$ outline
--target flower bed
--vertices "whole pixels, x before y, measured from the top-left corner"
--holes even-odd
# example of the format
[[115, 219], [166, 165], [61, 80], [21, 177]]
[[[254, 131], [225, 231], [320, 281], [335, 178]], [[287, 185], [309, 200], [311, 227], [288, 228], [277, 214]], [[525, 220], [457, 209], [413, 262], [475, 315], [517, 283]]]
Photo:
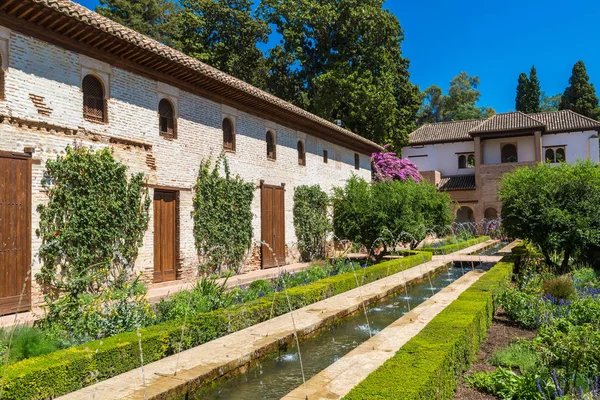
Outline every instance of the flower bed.
[[436, 248], [430, 247], [424, 247], [420, 249], [421, 251], [430, 252], [436, 255], [443, 255], [452, 253], [490, 240], [490, 236], [481, 236], [461, 242], [442, 246]]
[[[4, 399], [42, 399], [56, 397], [139, 367], [140, 363], [139, 345], [143, 350], [144, 363], [149, 363], [178, 352], [182, 333], [182, 320], [168, 321], [134, 332], [120, 334], [104, 340], [91, 342], [84, 345], [25, 360], [8, 366], [2, 382], [0, 397]], [[274, 299], [265, 297], [229, 308], [192, 315], [188, 315], [182, 349], [188, 349], [267, 320], [271, 317], [284, 314], [290, 311], [285, 296], [279, 295]], [[297, 309], [355, 288], [356, 280], [354, 273], [350, 272], [317, 281], [307, 285], [288, 289], [288, 295], [293, 309]], [[420, 264], [431, 259], [431, 253], [421, 253], [361, 269], [359, 273], [362, 282], [369, 283]]]
[[468, 366], [485, 338], [487, 329], [490, 325], [495, 307], [495, 298], [509, 283], [513, 267], [512, 257], [508, 256], [501, 262], [497, 264], [435, 318], [417, 335], [408, 342], [391, 358], [352, 390], [345, 398], [350, 400], [377, 399], [453, 399], [457, 378]]

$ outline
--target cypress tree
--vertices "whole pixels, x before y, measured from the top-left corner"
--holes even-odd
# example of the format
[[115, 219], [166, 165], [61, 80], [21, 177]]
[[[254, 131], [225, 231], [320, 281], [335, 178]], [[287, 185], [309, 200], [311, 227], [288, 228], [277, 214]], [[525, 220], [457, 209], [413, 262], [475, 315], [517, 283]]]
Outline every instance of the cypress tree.
[[529, 77], [527, 90], [526, 101], [526, 113], [536, 113], [541, 111], [540, 107], [540, 103], [541, 93], [540, 83], [537, 77], [535, 66], [532, 66]]
[[525, 73], [521, 73], [518, 78], [518, 82], [516, 92], [515, 108], [517, 112], [518, 111], [526, 113], [526, 99], [527, 89], [529, 85], [529, 81]]
[[569, 80], [569, 85], [565, 90], [560, 102], [560, 110], [568, 109], [591, 118], [597, 119], [600, 113], [598, 102], [598, 98], [595, 92], [594, 85], [589, 82], [589, 78], [584, 63], [580, 59], [574, 66], [572, 70], [572, 74]]

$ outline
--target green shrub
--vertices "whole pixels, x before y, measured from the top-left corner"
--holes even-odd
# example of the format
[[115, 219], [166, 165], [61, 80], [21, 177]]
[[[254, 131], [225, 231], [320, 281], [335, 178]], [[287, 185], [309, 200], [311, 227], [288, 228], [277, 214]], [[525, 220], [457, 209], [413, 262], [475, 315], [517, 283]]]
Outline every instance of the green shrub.
[[502, 399], [509, 400], [530, 400], [543, 399], [542, 395], [538, 390], [536, 383], [536, 379], [531, 375], [518, 375], [512, 371], [500, 367], [493, 372], [484, 372], [476, 373], [465, 378], [466, 383], [470, 386], [475, 388], [483, 392], [495, 395]]
[[431, 247], [424, 247], [420, 249], [421, 251], [430, 252], [435, 255], [439, 255], [450, 254], [455, 252], [490, 240], [490, 236], [481, 236], [479, 237], [455, 243], [433, 248]]
[[310, 261], [316, 259], [324, 259], [326, 255], [326, 244], [327, 238], [331, 231], [331, 224], [328, 217], [328, 213], [329, 199], [326, 193], [317, 185], [310, 186], [302, 185], [296, 188], [294, 194], [293, 222], [301, 256], [304, 261]]
[[356, 176], [349, 179], [344, 187], [335, 187], [332, 200], [334, 233], [340, 239], [348, 239], [372, 251], [382, 243], [386, 249], [398, 241], [409, 241], [413, 249], [425, 238], [429, 228], [436, 226], [439, 234], [443, 234], [444, 226], [450, 225], [453, 219], [452, 203], [447, 193], [437, 191], [435, 185], [425, 182], [416, 183], [412, 180], [372, 183]]
[[[8, 355], [8, 362], [12, 363], [33, 357], [44, 355], [56, 351], [59, 347], [59, 343], [55, 340], [49, 337], [38, 329], [27, 327], [15, 327], [14, 330], [10, 329], [0, 329], [0, 352], [5, 362]], [[8, 352], [9, 348], [10, 341], [10, 352]]]
[[[31, 358], [8, 366], [5, 374], [2, 398], [7, 400], [18, 399], [43, 399], [56, 397], [95, 383], [95, 379], [103, 380], [139, 367], [140, 358], [137, 332], [128, 332], [99, 341], [90, 342], [80, 346], [54, 352], [42, 357]], [[286, 296], [273, 296], [215, 311], [188, 315], [182, 348], [187, 349], [267, 320], [272, 316], [282, 315], [290, 311]], [[161, 359], [178, 351], [182, 333], [182, 320], [175, 320], [140, 329], [144, 361], [148, 363]], [[297, 309], [355, 288], [357, 283], [352, 272], [326, 278], [308, 285], [289, 289], [288, 294], [292, 309]], [[431, 259], [431, 252], [418, 254], [360, 269], [358, 278], [365, 283], [369, 283], [420, 264]], [[98, 372], [98, 378], [92, 378], [92, 373]]]
[[600, 285], [597, 274], [595, 270], [591, 268], [580, 268], [573, 271], [572, 275], [574, 283], [578, 286], [587, 286], [596, 287]]
[[497, 264], [429, 323], [425, 328], [402, 347], [398, 352], [358, 385], [352, 389], [345, 399], [350, 400], [372, 399], [376, 400], [399, 399], [453, 399], [457, 380], [461, 373], [466, 370], [485, 338], [487, 329], [490, 325], [496, 305], [494, 299], [495, 295], [503, 291], [510, 281], [513, 264], [507, 260]]
[[569, 300], [573, 299], [576, 295], [576, 290], [572, 280], [566, 277], [562, 277], [560, 278], [546, 281], [543, 285], [543, 294], [549, 295], [558, 300]]
[[[231, 176], [226, 156], [222, 153], [212, 169], [210, 160], [202, 160], [196, 183], [194, 187], [193, 208], [194, 234], [196, 248], [202, 260], [201, 268], [213, 272], [220, 269], [224, 266], [236, 270], [240, 267], [252, 243], [252, 222], [253, 214], [251, 208], [255, 187], [252, 182], [245, 182], [238, 176]], [[221, 166], [225, 175], [220, 174]]]
[[540, 369], [541, 362], [540, 358], [534, 347], [530, 342], [518, 341], [502, 349], [495, 352], [490, 359], [490, 364], [503, 367], [511, 368], [517, 368], [524, 374], [533, 374], [539, 367]]
[[551, 319], [552, 311], [552, 305], [544, 300], [539, 295], [530, 293], [524, 292], [515, 288], [510, 288], [499, 295], [498, 299], [499, 303], [510, 318], [518, 322], [524, 327], [528, 329], [533, 329], [538, 328], [542, 323]]

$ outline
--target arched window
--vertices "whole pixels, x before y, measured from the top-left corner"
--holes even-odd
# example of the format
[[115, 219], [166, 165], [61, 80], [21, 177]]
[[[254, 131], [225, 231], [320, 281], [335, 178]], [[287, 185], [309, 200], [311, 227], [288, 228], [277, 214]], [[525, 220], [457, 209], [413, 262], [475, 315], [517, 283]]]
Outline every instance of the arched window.
[[225, 118], [222, 123], [223, 137], [223, 146], [224, 150], [231, 151], [235, 151], [235, 135], [232, 122], [229, 118]]
[[469, 154], [467, 158], [467, 168], [474, 168], [475, 166], [475, 156], [473, 154]]
[[518, 158], [517, 149], [516, 145], [512, 144], [504, 144], [501, 149], [501, 162], [504, 163], [509, 163], [518, 162]]
[[561, 162], [565, 162], [566, 160], [565, 148], [557, 148], [556, 151], [556, 162], [560, 163]]
[[276, 158], [276, 149], [275, 136], [273, 132], [272, 131], [268, 131], [266, 135], [267, 153], [267, 158], [270, 160], [275, 160]]
[[546, 163], [554, 163], [555, 161], [555, 154], [553, 149], [549, 148], [545, 150], [545, 157]]
[[107, 121], [106, 102], [104, 96], [104, 89], [102, 84], [99, 79], [91, 75], [86, 75], [82, 81], [83, 99], [83, 113], [84, 119], [93, 122], [105, 123]]
[[467, 166], [467, 159], [465, 155], [460, 155], [458, 159], [458, 168], [461, 169], [465, 169]]
[[492, 208], [487, 208], [484, 213], [484, 218], [488, 220], [497, 219], [498, 217], [498, 215], [496, 209]]
[[359, 170], [360, 168], [360, 157], [358, 153], [355, 153], [354, 156], [354, 166], [355, 170]]
[[298, 161], [298, 165], [305, 166], [306, 164], [306, 156], [305, 151], [304, 144], [300, 139], [297, 144]]
[[159, 101], [159, 125], [160, 135], [169, 138], [176, 138], [176, 122], [174, 116], [174, 112], [173, 107], [170, 101], [164, 98]]

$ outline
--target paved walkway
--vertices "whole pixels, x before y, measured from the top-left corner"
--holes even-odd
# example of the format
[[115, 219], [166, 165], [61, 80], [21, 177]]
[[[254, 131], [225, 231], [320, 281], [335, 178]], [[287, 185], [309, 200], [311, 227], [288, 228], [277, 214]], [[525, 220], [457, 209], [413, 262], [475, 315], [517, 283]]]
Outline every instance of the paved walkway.
[[448, 255], [439, 255], [433, 256], [433, 260], [445, 261], [452, 262], [460, 262], [483, 263], [495, 263], [499, 262], [502, 258], [502, 256], [487, 256], [469, 255], [453, 254]]
[[184, 396], [189, 385], [198, 385], [246, 366], [256, 357], [277, 350], [281, 342], [292, 340], [294, 332], [294, 322], [300, 337], [313, 331], [318, 328], [359, 309], [364, 301], [378, 298], [392, 292], [399, 286], [416, 279], [422, 279], [426, 275], [444, 266], [446, 261], [431, 261], [397, 274], [376, 281], [259, 324], [182, 352], [177, 363], [178, 356], [174, 355], [144, 366], [146, 389], [145, 394], [142, 384], [142, 368], [128, 372], [59, 398], [64, 400], [121, 399], [133, 400], [150, 399], [162, 399], [164, 394], [168, 393], [170, 397]]
[[462, 293], [481, 277], [483, 273], [479, 271], [471, 271], [466, 274], [396, 321], [365, 342], [306, 382], [306, 386], [301, 386], [282, 398], [282, 400], [296, 400], [339, 399], [344, 397], [354, 387], [366, 378], [386, 361], [396, 354], [399, 349], [422, 330], [428, 323], [458, 297]]

